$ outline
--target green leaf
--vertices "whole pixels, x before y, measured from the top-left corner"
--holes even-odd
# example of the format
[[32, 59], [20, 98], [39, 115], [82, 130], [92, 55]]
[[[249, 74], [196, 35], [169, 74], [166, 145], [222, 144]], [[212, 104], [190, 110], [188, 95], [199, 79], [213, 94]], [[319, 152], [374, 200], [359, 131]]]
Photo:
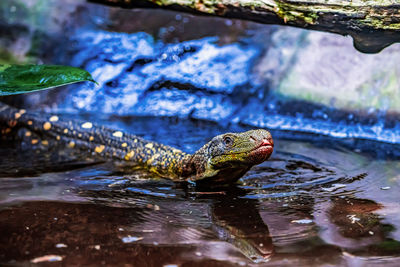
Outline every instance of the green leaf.
[[69, 66], [49, 65], [0, 65], [0, 96], [18, 94], [30, 92], [47, 89], [63, 85], [84, 81], [88, 81], [95, 82], [92, 77], [87, 71], [77, 68]]

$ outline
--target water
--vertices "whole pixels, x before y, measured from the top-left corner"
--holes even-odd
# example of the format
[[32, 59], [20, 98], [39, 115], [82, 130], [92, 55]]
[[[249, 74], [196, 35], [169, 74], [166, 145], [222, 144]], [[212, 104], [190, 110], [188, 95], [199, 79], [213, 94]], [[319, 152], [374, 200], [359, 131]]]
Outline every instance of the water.
[[[199, 188], [183, 183], [176, 183], [163, 179], [148, 179], [149, 175], [143, 171], [128, 172], [116, 163], [87, 161], [86, 156], [60, 147], [38, 153], [18, 142], [1, 144], [0, 151], [0, 264], [23, 265], [42, 260], [42, 256], [54, 255], [49, 258], [70, 265], [109, 265], [160, 266], [169, 264], [183, 266], [292, 265], [318, 266], [329, 265], [396, 266], [400, 258], [400, 216], [399, 210], [400, 164], [392, 153], [381, 153], [396, 148], [376, 143], [345, 142], [308, 136], [308, 141], [289, 139], [286, 132], [273, 132], [276, 148], [271, 160], [252, 168], [235, 186], [218, 188], [204, 187]], [[104, 124], [188, 151], [193, 152], [215, 135], [230, 130], [244, 130], [238, 126], [223, 127], [212, 123], [166, 118], [114, 117], [108, 118], [90, 118]]]

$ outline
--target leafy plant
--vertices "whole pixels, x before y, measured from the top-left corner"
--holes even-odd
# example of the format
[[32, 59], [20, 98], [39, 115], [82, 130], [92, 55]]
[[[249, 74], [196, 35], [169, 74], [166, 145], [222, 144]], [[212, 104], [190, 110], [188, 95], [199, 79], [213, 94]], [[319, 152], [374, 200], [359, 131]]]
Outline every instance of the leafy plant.
[[5, 65], [0, 65], [0, 96], [26, 93], [41, 90], [47, 89], [78, 82], [87, 81], [95, 82], [91, 75], [86, 71], [77, 67], [54, 65], [12, 65], [9, 64]]

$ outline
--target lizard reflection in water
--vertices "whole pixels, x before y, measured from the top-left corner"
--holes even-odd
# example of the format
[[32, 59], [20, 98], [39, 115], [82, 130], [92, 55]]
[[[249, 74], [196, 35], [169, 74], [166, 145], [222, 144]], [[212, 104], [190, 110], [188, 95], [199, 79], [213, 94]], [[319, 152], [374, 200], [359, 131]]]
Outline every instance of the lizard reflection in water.
[[[118, 265], [134, 262], [138, 265], [157, 266], [182, 259], [182, 255], [194, 255], [197, 251], [203, 254], [204, 266], [208, 259], [221, 259], [221, 252], [226, 259], [234, 256], [230, 250], [219, 250], [219, 245], [209, 238], [207, 229], [211, 229], [218, 239], [232, 244], [238, 251], [255, 263], [271, 261], [272, 265], [293, 260], [301, 265], [309, 266], [313, 262], [325, 262], [332, 265], [343, 257], [343, 252], [361, 255], [367, 251], [373, 252], [376, 256], [385, 255], [399, 255], [399, 243], [391, 239], [387, 224], [373, 213], [380, 207], [370, 200], [349, 198], [347, 201], [333, 197], [322, 213], [348, 214], [349, 209], [361, 211], [364, 218], [375, 218], [370, 226], [361, 221], [363, 228], [348, 219], [342, 219], [334, 217], [314, 218], [317, 228], [302, 223], [293, 228], [293, 219], [307, 214], [311, 216], [316, 210], [312, 201], [305, 214], [298, 214], [290, 206], [284, 207], [278, 202], [267, 203], [262, 216], [258, 200], [242, 198], [245, 191], [234, 186], [224, 194], [208, 194], [172, 199], [139, 194], [128, 190], [108, 190], [78, 189], [76, 194], [89, 202], [31, 201], [0, 210], [0, 229], [10, 229], [0, 236], [0, 251], [7, 252], [0, 255], [0, 262], [8, 262], [15, 259], [19, 262], [42, 256], [44, 252], [60, 253], [60, 248], [55, 248], [55, 244], [66, 242], [67, 247], [62, 250], [64, 256], [63, 263], [71, 265], [99, 264], [104, 261], [108, 265]], [[343, 237], [343, 230], [356, 232], [347, 238], [354, 240], [355, 247], [343, 248], [331, 238], [315, 235], [319, 228], [338, 237]], [[135, 243], [125, 243], [121, 241], [125, 236], [140, 237]], [[104, 251], [93, 258], [94, 244], [98, 245]], [[293, 238], [293, 232], [309, 233], [301, 239]], [[267, 225], [266, 218], [271, 218], [271, 225]], [[388, 244], [394, 246], [389, 249], [385, 249]], [[290, 239], [280, 239], [286, 235]], [[79, 246], [80, 250], [71, 249]], [[199, 211], [204, 215], [199, 217]], [[28, 248], [31, 254], [26, 254]], [[374, 235], [368, 234], [372, 230]], [[59, 218], [55, 223], [54, 218]], [[364, 239], [361, 243], [360, 236]]]
[[220, 239], [229, 243], [236, 247], [244, 255], [253, 262], [258, 263], [267, 262], [274, 253], [274, 248], [268, 227], [263, 221], [257, 207], [258, 201], [253, 199], [245, 199], [240, 198], [246, 194], [244, 189], [242, 193], [238, 187], [235, 193], [233, 189], [226, 196], [215, 199], [211, 206], [212, 206], [212, 212], [211, 216], [213, 224], [212, 227]]
[[[0, 102], [0, 124], [5, 125], [2, 129], [2, 135], [11, 133], [13, 129], [26, 128], [42, 137], [41, 144], [48, 145], [47, 137], [60, 142], [63, 142], [69, 146], [87, 150], [101, 157], [130, 162], [160, 176], [172, 179], [176, 181], [203, 181], [213, 183], [233, 183], [241, 177], [253, 166], [261, 163], [269, 158], [273, 151], [273, 141], [270, 133], [266, 130], [260, 129], [239, 133], [226, 133], [215, 137], [193, 154], [189, 154], [177, 149], [159, 143], [148, 141], [136, 136], [100, 126], [96, 126], [90, 122], [68, 121], [54, 115], [31, 113], [11, 107]], [[38, 138], [30, 140], [33, 145], [39, 142]]]

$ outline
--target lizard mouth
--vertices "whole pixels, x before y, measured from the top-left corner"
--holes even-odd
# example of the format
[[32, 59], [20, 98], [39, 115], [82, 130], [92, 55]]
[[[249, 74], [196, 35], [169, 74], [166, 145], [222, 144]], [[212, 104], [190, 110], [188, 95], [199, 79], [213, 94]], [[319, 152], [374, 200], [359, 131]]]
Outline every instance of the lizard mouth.
[[273, 143], [272, 139], [263, 139], [257, 147], [252, 150], [249, 154], [249, 159], [255, 164], [259, 164], [263, 162], [269, 158], [273, 151], [274, 144]]

